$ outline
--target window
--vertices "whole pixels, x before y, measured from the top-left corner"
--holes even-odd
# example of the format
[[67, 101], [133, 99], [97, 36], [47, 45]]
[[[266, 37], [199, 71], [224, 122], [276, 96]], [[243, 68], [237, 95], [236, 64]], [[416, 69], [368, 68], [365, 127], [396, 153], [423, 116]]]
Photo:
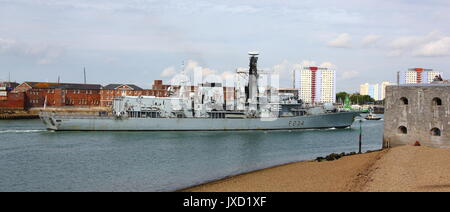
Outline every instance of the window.
[[441, 136], [441, 130], [438, 128], [434, 128], [432, 129], [431, 130], [431, 135], [434, 136]]
[[404, 126], [400, 126], [398, 129], [398, 133], [401, 134], [407, 134], [408, 132], [406, 127]]
[[437, 97], [432, 100], [432, 105], [435, 106], [441, 106], [442, 104], [442, 100], [439, 98]]
[[406, 97], [402, 97], [401, 99], [400, 97], [400, 103], [403, 105], [408, 105], [409, 103], [408, 99]]

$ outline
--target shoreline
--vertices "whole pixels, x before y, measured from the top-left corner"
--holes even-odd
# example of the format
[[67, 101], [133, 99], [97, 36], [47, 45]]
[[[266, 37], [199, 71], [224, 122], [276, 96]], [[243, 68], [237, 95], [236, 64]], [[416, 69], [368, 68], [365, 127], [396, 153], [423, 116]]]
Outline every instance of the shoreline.
[[178, 190], [178, 192], [421, 192], [450, 191], [450, 167], [448, 163], [450, 159], [450, 149], [443, 149], [421, 146], [400, 146], [379, 151], [348, 156], [343, 157], [337, 160], [320, 162], [314, 161], [303, 161], [290, 163], [228, 177]]
[[[268, 190], [256, 188], [254, 187], [249, 190], [237, 188], [234, 184], [247, 180], [244, 178], [251, 178], [254, 176], [259, 176], [264, 175], [268, 172], [279, 172], [279, 170], [285, 171], [292, 168], [292, 167], [313, 165], [326, 164], [326, 166], [335, 163], [340, 160], [343, 160], [348, 157], [361, 156], [370, 154], [375, 158], [379, 158], [379, 154], [383, 154], [389, 149], [381, 149], [377, 150], [372, 150], [365, 153], [359, 154], [346, 155], [338, 159], [330, 161], [323, 160], [319, 162], [317, 159], [300, 161], [286, 163], [273, 166], [248, 172], [242, 173], [237, 175], [233, 175], [218, 179], [209, 181], [196, 185], [191, 186], [174, 191], [177, 192], [255, 192], [270, 192], [272, 191], [277, 192], [281, 190], [274, 190], [268, 189]], [[223, 186], [232, 186], [228, 188], [224, 188]], [[371, 160], [372, 164], [375, 163]], [[326, 157], [320, 157], [324, 159]], [[289, 189], [286, 191], [290, 191]]]

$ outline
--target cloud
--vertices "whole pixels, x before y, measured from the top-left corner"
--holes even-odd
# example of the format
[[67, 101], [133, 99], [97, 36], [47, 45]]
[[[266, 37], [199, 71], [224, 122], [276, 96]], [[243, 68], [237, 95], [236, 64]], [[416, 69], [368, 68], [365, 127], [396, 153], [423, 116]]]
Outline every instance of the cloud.
[[6, 54], [11, 53], [21, 55], [22, 58], [29, 58], [33, 60], [37, 64], [42, 65], [51, 64], [57, 61], [65, 52], [65, 49], [66, 48], [54, 45], [50, 45], [46, 43], [35, 43], [31, 44], [29, 43], [21, 42], [11, 39], [6, 39], [0, 38], [0, 53]]
[[342, 72], [340, 75], [339, 79], [341, 80], [345, 80], [350, 79], [357, 77], [360, 73], [356, 71], [345, 71], [347, 72]]
[[221, 76], [223, 79], [233, 79], [236, 75], [236, 73], [228, 71], [226, 71], [222, 73]]
[[429, 42], [424, 44], [414, 51], [413, 54], [414, 56], [435, 57], [441, 56], [445, 56], [450, 54], [450, 37], [443, 37], [439, 39], [438, 40]]
[[227, 71], [223, 72], [220, 76], [221, 77], [223, 81], [223, 85], [229, 87], [233, 87], [235, 86], [237, 74], [234, 72]]
[[391, 49], [388, 54], [388, 56], [401, 56], [409, 53], [410, 56], [423, 57], [435, 57], [446, 56], [450, 55], [450, 37], [442, 34], [436, 31], [434, 31], [422, 36], [406, 36], [400, 37], [392, 41], [389, 46]]
[[321, 64], [320, 67], [331, 69], [335, 69], [336, 67], [336, 65], [330, 62], [325, 62]]
[[307, 60], [303, 60], [299, 65], [301, 66], [299, 67], [307, 67], [316, 66], [316, 62], [314, 61]]
[[417, 36], [404, 36], [394, 40], [390, 43], [390, 47], [396, 49], [400, 49], [411, 48], [424, 42], [425, 38]]
[[[285, 59], [281, 63], [274, 65], [271, 71], [274, 73], [282, 75], [291, 74], [293, 69], [294, 70], [299, 70], [305, 67], [317, 66], [315, 61], [305, 60], [304, 60], [300, 63], [292, 63]], [[319, 66], [324, 68], [335, 69], [336, 65], [330, 62], [324, 62], [319, 65]]]
[[175, 69], [172, 65], [171, 67], [168, 67], [163, 70], [160, 75], [162, 77], [171, 77], [175, 75], [176, 73]]
[[373, 45], [378, 42], [381, 38], [382, 37], [381, 35], [371, 34], [366, 36], [362, 39], [362, 45], [365, 47]]
[[343, 33], [339, 35], [339, 36], [332, 40], [327, 43], [327, 45], [331, 47], [342, 48], [347, 48], [351, 47], [351, 37], [350, 35], [346, 33]]
[[387, 56], [392, 57], [397, 57], [403, 55], [403, 51], [399, 49], [394, 49], [388, 52]]
[[161, 72], [160, 77], [172, 77], [171, 81], [170, 79], [171, 84], [178, 85], [182, 82], [186, 82], [186, 84], [197, 85], [201, 83], [210, 82], [222, 83], [225, 86], [234, 86], [236, 73], [230, 71], [220, 72], [214, 69], [209, 68], [200, 66], [198, 61], [191, 60], [187, 60], [182, 71], [177, 72], [173, 66], [166, 68]]
[[16, 43], [16, 41], [14, 40], [0, 38], [0, 52], [5, 51], [9, 49], [15, 45]]
[[37, 57], [36, 63], [40, 65], [43, 65], [52, 64], [58, 61], [58, 60], [64, 53], [65, 51], [66, 50], [60, 47], [49, 46], [45, 46], [40, 48], [34, 49], [29, 51], [29, 55], [30, 54]]
[[271, 71], [276, 74], [287, 74], [289, 71], [289, 69], [292, 69], [292, 65], [289, 61], [285, 59], [286, 60], [284, 60], [280, 63], [273, 66]]

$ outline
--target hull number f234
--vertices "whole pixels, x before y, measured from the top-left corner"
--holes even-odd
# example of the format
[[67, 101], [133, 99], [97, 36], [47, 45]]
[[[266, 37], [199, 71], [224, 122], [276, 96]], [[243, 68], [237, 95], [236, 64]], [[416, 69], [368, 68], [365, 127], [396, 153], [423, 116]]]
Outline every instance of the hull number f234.
[[289, 121], [289, 125], [290, 127], [294, 127], [303, 126], [304, 125], [304, 121]]

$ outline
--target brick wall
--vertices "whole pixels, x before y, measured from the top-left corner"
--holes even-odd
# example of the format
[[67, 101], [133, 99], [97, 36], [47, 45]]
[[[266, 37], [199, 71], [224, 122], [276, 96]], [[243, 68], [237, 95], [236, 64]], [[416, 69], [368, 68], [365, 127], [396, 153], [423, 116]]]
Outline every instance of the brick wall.
[[45, 99], [47, 98], [46, 106], [53, 107], [68, 106], [72, 106], [91, 107], [100, 106], [100, 95], [99, 90], [69, 90], [57, 88], [55, 89], [30, 89], [25, 92], [26, 96], [26, 105], [28, 108], [33, 107], [44, 107]]
[[1, 98], [0, 101], [0, 110], [23, 110], [25, 107], [25, 97], [24, 93], [16, 93], [8, 92], [6, 98]]
[[75, 106], [86, 107], [84, 106], [93, 107], [100, 106], [101, 99], [100, 90], [62, 90], [62, 105], [65, 106]]

